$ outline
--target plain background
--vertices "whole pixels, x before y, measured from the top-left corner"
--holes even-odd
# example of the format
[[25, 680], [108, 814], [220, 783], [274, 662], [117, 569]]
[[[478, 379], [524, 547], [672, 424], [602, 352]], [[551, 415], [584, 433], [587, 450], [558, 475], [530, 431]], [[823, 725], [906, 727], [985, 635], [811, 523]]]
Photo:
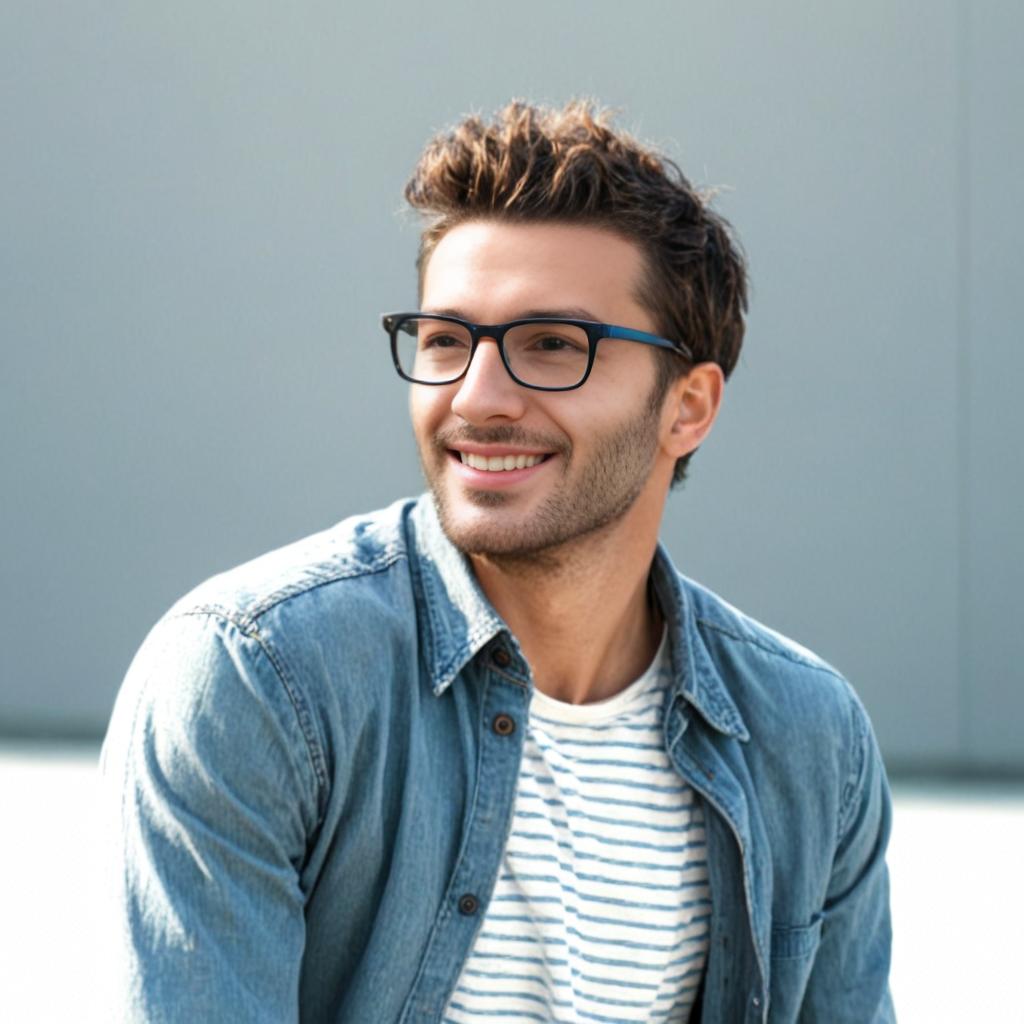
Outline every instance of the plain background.
[[622, 109], [619, 123], [666, 150], [697, 184], [721, 186], [717, 207], [733, 221], [750, 258], [754, 291], [745, 351], [719, 424], [666, 513], [664, 539], [683, 570], [839, 666], [865, 699], [892, 769], [1024, 772], [1023, 711], [1017, 616], [1024, 572], [1019, 327], [1024, 65], [1017, 54], [1024, 18], [1020, 4], [870, 0], [832, 4], [542, 3], [493, 4], [181, 2], [174, 5], [61, 0], [0, 6], [0, 732], [25, 736], [100, 736], [131, 654], [168, 604], [204, 577], [340, 519], [422, 490], [402, 385], [390, 367], [378, 313], [413, 303], [416, 221], [402, 212], [401, 189], [426, 138], [467, 112], [492, 111], [514, 96], [555, 103], [586, 94]]

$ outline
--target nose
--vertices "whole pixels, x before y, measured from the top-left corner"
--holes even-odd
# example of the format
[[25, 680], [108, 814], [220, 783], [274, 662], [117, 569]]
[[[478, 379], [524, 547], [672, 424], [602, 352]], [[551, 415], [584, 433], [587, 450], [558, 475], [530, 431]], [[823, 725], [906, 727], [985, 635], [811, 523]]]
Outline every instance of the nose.
[[452, 402], [452, 412], [469, 423], [482, 424], [496, 420], [515, 420], [521, 417], [525, 409], [525, 390], [512, 379], [505, 367], [495, 339], [482, 338], [477, 346], [465, 377], [458, 383], [458, 390]]

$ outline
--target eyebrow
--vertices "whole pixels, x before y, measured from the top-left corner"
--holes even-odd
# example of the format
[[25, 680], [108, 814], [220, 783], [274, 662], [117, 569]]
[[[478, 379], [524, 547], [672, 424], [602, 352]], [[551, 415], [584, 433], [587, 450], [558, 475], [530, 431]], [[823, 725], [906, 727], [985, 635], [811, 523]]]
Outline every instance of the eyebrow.
[[[574, 320], [584, 320], [594, 322], [601, 322], [599, 318], [589, 311], [579, 307], [566, 307], [555, 310], [547, 309], [534, 309], [525, 311], [510, 319], [515, 320], [539, 317]], [[455, 317], [475, 323], [464, 311], [453, 307], [445, 307], [441, 308], [424, 308], [421, 312]]]

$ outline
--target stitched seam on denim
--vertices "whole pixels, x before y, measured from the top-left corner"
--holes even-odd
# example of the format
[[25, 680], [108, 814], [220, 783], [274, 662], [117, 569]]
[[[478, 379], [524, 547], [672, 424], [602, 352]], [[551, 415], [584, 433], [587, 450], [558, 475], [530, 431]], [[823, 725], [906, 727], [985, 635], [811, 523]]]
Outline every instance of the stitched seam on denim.
[[[439, 675], [446, 678], [451, 676], [451, 682], [458, 676], [459, 672], [472, 658], [472, 650], [477, 642], [489, 639], [500, 632], [500, 628], [493, 630], [495, 623], [487, 622], [476, 627], [467, 633], [465, 643], [448, 659]], [[526, 685], [521, 680], [506, 674], [495, 666], [493, 670], [520, 686]], [[461, 659], [462, 665], [456, 668]]]
[[771, 646], [755, 637], [743, 635], [724, 627], [719, 624], [703, 618], [697, 618], [698, 624], [730, 638], [750, 645], [802, 667], [818, 670], [836, 679], [846, 683], [845, 677], [830, 667], [782, 648]]
[[389, 568], [405, 555], [404, 548], [396, 545], [387, 549], [376, 559], [371, 562], [356, 565], [349, 563], [325, 574], [322, 578], [308, 579], [287, 585], [265, 596], [247, 613], [247, 618], [254, 623], [260, 617], [281, 603], [291, 598], [342, 580], [377, 574]]
[[322, 579], [308, 580], [283, 588], [268, 595], [255, 604], [253, 608], [245, 611], [214, 602], [205, 601], [171, 610], [165, 618], [172, 619], [181, 616], [197, 614], [211, 614], [221, 617], [235, 626], [248, 638], [256, 639], [257, 619], [285, 601], [328, 585], [348, 579], [377, 574], [388, 569], [404, 556], [404, 551], [397, 551], [386, 561], [369, 567], [361, 566], [350, 571], [338, 571]]
[[308, 704], [298, 687], [286, 670], [284, 660], [270, 645], [262, 635], [257, 633], [254, 639], [270, 662], [289, 697], [296, 715], [300, 729], [303, 735], [316, 779], [324, 796], [318, 808], [318, 826], [322, 820], [326, 803], [327, 775], [326, 760], [320, 744], [316, 738], [313, 717]]
[[698, 698], [690, 701], [705, 720], [715, 728], [726, 733], [738, 735], [747, 731], [740, 715], [729, 694], [717, 688], [700, 687]]
[[852, 768], [843, 789], [837, 823], [837, 846], [844, 841], [852, 825], [856, 803], [856, 798], [863, 788], [864, 773], [866, 772], [868, 736], [866, 719], [858, 712], [858, 705], [855, 701], [851, 703], [851, 723], [855, 729], [854, 738], [858, 760]]
[[[482, 771], [484, 756], [484, 736], [486, 709], [491, 684], [485, 680], [480, 697], [480, 709], [477, 728], [477, 750], [476, 777], [468, 813], [465, 819], [467, 824], [451, 873], [449, 883], [445, 890], [441, 910], [428, 937], [412, 987], [412, 992], [418, 988], [433, 954], [437, 938], [443, 927], [453, 916], [451, 899], [455, 894], [455, 882], [470, 847], [472, 827], [475, 822], [482, 781]], [[414, 1005], [420, 1014], [433, 1012], [435, 996], [423, 994], [417, 997]], [[403, 1013], [402, 1021], [407, 1018]]]
[[507, 672], [492, 664], [488, 666], [489, 670], [500, 676], [505, 680], [521, 688], [528, 689], [530, 684], [521, 678]]
[[439, 678], [453, 682], [458, 673], [470, 659], [472, 651], [477, 642], [488, 639], [497, 632], [493, 619], [471, 626], [463, 643], [448, 653], [450, 646], [447, 635], [442, 636], [445, 642], [441, 644], [439, 617], [435, 616], [434, 608], [441, 606], [444, 602], [437, 600], [437, 588], [430, 574], [421, 570], [417, 559], [409, 559], [413, 574], [425, 599], [426, 618], [429, 628], [427, 634], [428, 660], [431, 671], [436, 673], [430, 682], [432, 690], [436, 688]]
[[[140, 686], [133, 711], [126, 744], [126, 762], [131, 756], [131, 748], [135, 741], [138, 719], [143, 699], [148, 690], [151, 676], [148, 671]], [[122, 772], [121, 789], [121, 809], [119, 823], [121, 848], [127, 859], [128, 851], [125, 847], [125, 829], [128, 782], [129, 771], [126, 765]], [[122, 925], [122, 931], [126, 926]]]
[[822, 915], [817, 914], [807, 926], [773, 924], [771, 931], [771, 960], [781, 960], [802, 959], [814, 952], [820, 940], [820, 935]]
[[255, 624], [246, 616], [240, 614], [237, 610], [213, 603], [201, 603], [193, 606], [172, 611], [166, 616], [165, 621], [193, 616], [210, 616], [220, 618], [236, 627], [242, 635], [249, 639], [256, 639], [258, 634]]
[[312, 718], [307, 702], [299, 693], [297, 687], [289, 681], [281, 663], [274, 655], [254, 623], [241, 623], [235, 618], [215, 606], [205, 606], [176, 613], [175, 617], [200, 616], [222, 617], [238, 628], [242, 635], [256, 643], [267, 658], [288, 698], [307, 749], [307, 753], [314, 777], [321, 787], [327, 786], [325, 759], [313, 733]]
[[[414, 581], [414, 593], [417, 597], [422, 593], [423, 601], [417, 603], [417, 616], [422, 611], [427, 628], [424, 633], [427, 659], [430, 671], [434, 673], [438, 658], [439, 639], [434, 610], [434, 589], [428, 574], [421, 566], [421, 558], [410, 558], [409, 563], [412, 577]], [[430, 685], [433, 690], [436, 684], [436, 678], [431, 678]]]

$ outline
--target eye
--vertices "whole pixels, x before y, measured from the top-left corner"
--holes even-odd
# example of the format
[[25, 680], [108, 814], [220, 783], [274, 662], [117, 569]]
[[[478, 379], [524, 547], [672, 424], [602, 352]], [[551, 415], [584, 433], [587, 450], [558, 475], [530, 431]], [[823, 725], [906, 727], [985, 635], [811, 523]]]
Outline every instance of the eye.
[[560, 333], [547, 332], [536, 335], [531, 341], [530, 347], [536, 351], [547, 353], [570, 353], [585, 352], [587, 348], [586, 341]]
[[437, 332], [430, 334], [421, 334], [419, 338], [419, 344], [422, 349], [446, 349], [464, 347], [467, 341], [450, 333]]
[[545, 351], [560, 351], [571, 346], [567, 340], [556, 335], [547, 335], [535, 341], [536, 347]]

